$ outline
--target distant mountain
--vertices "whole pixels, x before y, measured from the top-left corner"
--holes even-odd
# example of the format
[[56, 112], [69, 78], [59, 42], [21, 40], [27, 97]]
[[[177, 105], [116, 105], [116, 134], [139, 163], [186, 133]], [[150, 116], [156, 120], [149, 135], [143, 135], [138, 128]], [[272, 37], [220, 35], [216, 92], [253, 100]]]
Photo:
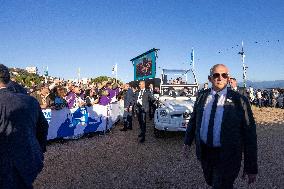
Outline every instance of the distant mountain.
[[[252, 86], [254, 88], [260, 89], [271, 88], [284, 88], [284, 80], [276, 80], [274, 81], [247, 81], [247, 87]], [[240, 85], [238, 86], [243, 86], [243, 82], [242, 82], [238, 84]]]
[[[267, 81], [249, 81], [248, 79], [247, 83], [247, 87], [251, 86], [252, 87], [255, 89], [259, 89], [276, 88], [284, 88], [284, 80]], [[202, 83], [198, 85], [200, 89], [203, 88], [204, 83]], [[242, 87], [243, 86], [243, 82], [239, 82], [241, 83], [238, 83], [238, 86]], [[211, 86], [210, 82], [209, 84], [209, 88]]]

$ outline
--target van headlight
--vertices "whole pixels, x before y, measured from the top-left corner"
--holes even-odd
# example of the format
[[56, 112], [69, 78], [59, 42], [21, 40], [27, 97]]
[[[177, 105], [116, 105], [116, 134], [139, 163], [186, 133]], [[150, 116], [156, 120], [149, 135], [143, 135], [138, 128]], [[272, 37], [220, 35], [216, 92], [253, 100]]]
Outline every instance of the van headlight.
[[167, 111], [165, 110], [161, 110], [160, 112], [160, 116], [163, 117], [167, 116]]

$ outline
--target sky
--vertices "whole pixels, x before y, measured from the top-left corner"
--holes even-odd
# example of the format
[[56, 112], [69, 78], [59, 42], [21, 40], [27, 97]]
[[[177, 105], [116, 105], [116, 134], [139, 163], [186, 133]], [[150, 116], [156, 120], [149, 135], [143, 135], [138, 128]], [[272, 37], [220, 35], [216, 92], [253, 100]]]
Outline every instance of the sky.
[[130, 59], [153, 48], [158, 48], [157, 71], [158, 78], [162, 68], [175, 68], [186, 69], [190, 68], [190, 53], [193, 46], [195, 53], [195, 66], [197, 78], [200, 83], [206, 82], [209, 70], [214, 64], [222, 63], [228, 66], [230, 70], [230, 74], [240, 81], [242, 80], [242, 62], [239, 54], [241, 41], [244, 40], [245, 62], [248, 67], [248, 79], [254, 81], [280, 80], [284, 78], [284, 0], [278, 0], [263, 1], [257, 0], [138, 0], [79, 0], [0, 0], [0, 63], [10, 67], [24, 68], [28, 66], [37, 66], [40, 72], [43, 73], [44, 67], [48, 65], [49, 75], [68, 79], [77, 77], [77, 71], [80, 66], [81, 77], [96, 77], [101, 75], [112, 76], [112, 68], [114, 64], [118, 63], [118, 78], [126, 82], [133, 80], [133, 67]]

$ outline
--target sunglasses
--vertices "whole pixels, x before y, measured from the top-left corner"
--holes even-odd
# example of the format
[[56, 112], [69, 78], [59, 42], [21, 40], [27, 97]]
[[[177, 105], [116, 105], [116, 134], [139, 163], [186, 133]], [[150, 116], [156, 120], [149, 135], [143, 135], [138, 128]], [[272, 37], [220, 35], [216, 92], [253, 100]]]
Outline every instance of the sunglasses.
[[220, 73], [222, 74], [218, 73], [215, 73], [211, 75], [214, 79], [219, 78], [221, 76], [223, 77], [221, 78], [227, 79], [229, 77], [228, 73]]

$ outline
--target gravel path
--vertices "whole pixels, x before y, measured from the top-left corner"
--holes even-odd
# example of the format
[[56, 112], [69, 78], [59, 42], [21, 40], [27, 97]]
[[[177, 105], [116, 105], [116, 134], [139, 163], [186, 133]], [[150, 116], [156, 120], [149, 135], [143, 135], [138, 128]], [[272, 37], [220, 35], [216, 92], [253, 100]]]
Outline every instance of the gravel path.
[[[181, 153], [181, 149], [183, 142], [183, 133], [168, 133], [165, 138], [156, 139], [153, 135], [153, 126], [149, 121], [145, 144], [138, 144], [138, 124], [135, 120], [133, 130], [125, 132], [119, 131], [120, 125], [116, 126], [111, 132], [104, 136], [97, 135], [91, 138], [83, 138], [79, 140], [71, 141], [62, 144], [58, 143], [53, 143], [48, 146], [45, 156], [45, 167], [34, 183], [35, 188], [50, 188], [54, 189], [79, 188], [182, 188], [208, 188], [205, 183], [200, 165], [195, 156], [195, 147], [193, 146], [189, 159], [184, 159]], [[257, 126], [259, 157], [259, 175], [256, 183], [248, 188], [284, 188], [284, 110], [280, 109], [262, 108], [264, 109], [254, 108], [253, 110], [257, 122]], [[238, 177], [235, 183], [235, 187], [240, 188], [247, 188], [246, 183]]]

